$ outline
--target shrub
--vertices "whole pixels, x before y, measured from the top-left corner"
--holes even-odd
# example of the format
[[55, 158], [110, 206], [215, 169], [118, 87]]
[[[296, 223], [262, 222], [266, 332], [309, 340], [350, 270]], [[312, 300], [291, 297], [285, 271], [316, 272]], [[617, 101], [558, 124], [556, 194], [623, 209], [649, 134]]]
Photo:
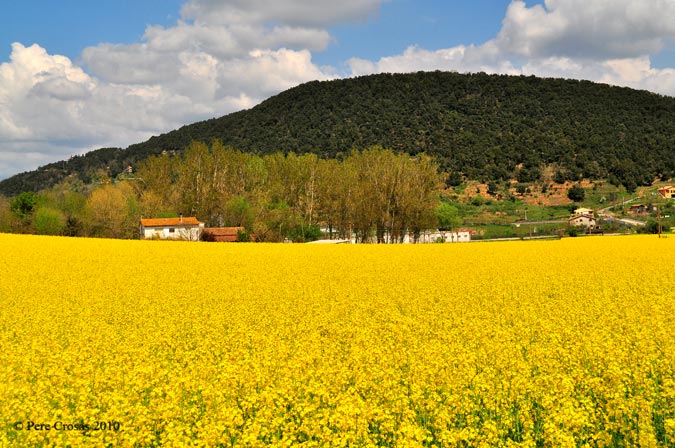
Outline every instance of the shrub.
[[569, 189], [567, 193], [568, 198], [573, 201], [576, 202], [580, 202], [584, 200], [585, 196], [585, 190], [579, 185], [575, 185]]

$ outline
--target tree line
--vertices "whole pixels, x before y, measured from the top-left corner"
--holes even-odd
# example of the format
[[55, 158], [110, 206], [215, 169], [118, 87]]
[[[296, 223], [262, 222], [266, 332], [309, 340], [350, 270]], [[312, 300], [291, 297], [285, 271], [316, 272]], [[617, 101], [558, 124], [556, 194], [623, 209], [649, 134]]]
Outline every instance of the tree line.
[[110, 178], [103, 172], [89, 185], [75, 179], [67, 180], [48, 190], [37, 193], [24, 192], [11, 199], [0, 199], [0, 230], [42, 234], [120, 238], [137, 238], [140, 217], [195, 216], [209, 227], [242, 226], [259, 241], [307, 241], [320, 238], [322, 227], [331, 238], [354, 238], [359, 242], [401, 242], [406, 235], [417, 237], [426, 229], [457, 224], [456, 209], [439, 201], [439, 193], [444, 184], [444, 174], [440, 173], [438, 164], [426, 155], [412, 156], [377, 147], [351, 152], [340, 160], [320, 158], [315, 154], [276, 153], [260, 156], [227, 147], [217, 140], [210, 144], [194, 141], [180, 154], [165, 153], [147, 158], [135, 171]]
[[126, 148], [104, 148], [0, 181], [0, 193], [10, 195], [47, 188], [74, 175], [87, 184], [104, 168], [113, 178], [129, 164], [136, 166], [139, 162], [164, 150], [181, 152], [194, 140], [210, 143], [214, 138], [240, 150], [261, 156], [277, 152], [314, 153], [323, 158], [344, 159], [352, 148], [366, 148], [378, 145], [414, 155], [423, 152], [434, 157], [455, 183], [464, 179], [499, 182], [515, 179], [525, 184], [540, 179], [542, 167], [555, 166], [555, 182], [606, 179], [631, 191], [641, 185], [650, 185], [655, 178], [667, 179], [675, 176], [675, 98], [584, 81], [517, 76], [439, 72], [406, 74], [381, 74], [348, 79], [307, 83], [285, 91], [248, 110], [188, 125]]

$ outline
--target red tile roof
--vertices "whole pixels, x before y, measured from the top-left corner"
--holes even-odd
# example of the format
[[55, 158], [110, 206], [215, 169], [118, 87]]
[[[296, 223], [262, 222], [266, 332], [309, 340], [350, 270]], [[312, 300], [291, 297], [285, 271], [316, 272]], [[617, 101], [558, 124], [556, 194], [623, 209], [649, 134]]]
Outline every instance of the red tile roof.
[[207, 227], [209, 228], [204, 228], [204, 232], [206, 232], [214, 236], [234, 236], [236, 237], [239, 231], [245, 231], [244, 227]]
[[145, 227], [167, 227], [172, 226], [177, 227], [189, 225], [199, 225], [200, 223], [196, 217], [185, 217], [181, 218], [155, 218], [141, 219], [141, 225]]
[[244, 227], [211, 227], [204, 229], [204, 236], [207, 241], [222, 242], [236, 242], [238, 239], [238, 232], [242, 231], [242, 232], [246, 231]]

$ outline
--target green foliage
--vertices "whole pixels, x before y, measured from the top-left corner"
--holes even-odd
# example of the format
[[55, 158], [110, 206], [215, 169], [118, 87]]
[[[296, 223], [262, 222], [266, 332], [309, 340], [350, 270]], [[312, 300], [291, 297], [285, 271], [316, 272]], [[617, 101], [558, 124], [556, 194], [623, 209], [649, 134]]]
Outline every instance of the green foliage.
[[308, 226], [304, 225], [299, 225], [294, 228], [291, 231], [288, 235], [289, 239], [295, 242], [306, 242], [315, 241], [319, 239], [322, 235], [321, 228], [317, 225], [312, 225]]
[[527, 168], [529, 167], [522, 167], [516, 171], [516, 178], [518, 182], [525, 183], [530, 183], [534, 182], [540, 178], [541, 174], [540, 170], [535, 167]]
[[558, 184], [563, 184], [567, 181], [567, 177], [563, 171], [559, 169], [558, 171], [557, 169], [553, 176], [553, 181]]
[[496, 196], [498, 193], [498, 188], [499, 188], [496, 182], [493, 181], [489, 181], [488, 183], [488, 187], [487, 191], [489, 195], [494, 196]]
[[462, 174], [456, 171], [453, 171], [447, 176], [446, 181], [446, 185], [453, 187], [459, 187], [463, 182]]
[[568, 190], [567, 195], [569, 199], [575, 202], [580, 202], [584, 200], [585, 196], [585, 190], [579, 185], [574, 185]]
[[[638, 232], [641, 233], [653, 234], [657, 234], [659, 230], [659, 224], [657, 219], [653, 218], [649, 218], [644, 226], [638, 228]], [[662, 225], [662, 233], [664, 229], [668, 230], [668, 227]]]
[[236, 241], [239, 242], [250, 242], [251, 240], [250, 234], [247, 231], [243, 230], [238, 230], [237, 232], [237, 236]]
[[252, 228], [254, 219], [253, 211], [247, 198], [243, 196], [237, 195], [228, 200], [225, 206], [225, 217], [224, 221], [226, 226], [241, 226], [248, 229]]
[[459, 212], [458, 208], [445, 202], [441, 202], [438, 207], [436, 211], [438, 222], [438, 228], [441, 230], [448, 230], [460, 226], [462, 222]]
[[84, 184], [103, 176], [113, 179], [128, 165], [137, 166], [148, 157], [181, 152], [195, 140], [209, 144], [216, 138], [224, 145], [261, 156], [275, 152], [303, 154], [308, 153], [341, 160], [354, 148], [367, 148], [378, 145], [415, 155], [423, 152], [433, 157], [448, 176], [449, 186], [462, 179], [499, 181], [517, 177], [522, 183], [539, 179], [542, 166], [557, 166], [554, 181], [607, 178], [617, 185], [623, 184], [629, 191], [658, 177], [665, 179], [675, 177], [675, 99], [646, 92], [582, 81], [516, 76], [435, 72], [409, 74], [384, 74], [322, 82], [309, 82], [281, 93], [248, 110], [192, 124], [124, 149], [104, 148], [4, 180], [0, 184], [0, 193], [11, 195], [47, 188], [74, 173]]
[[12, 200], [10, 206], [11, 210], [18, 218], [23, 219], [27, 218], [33, 211], [37, 203], [37, 194], [30, 192], [22, 192]]
[[12, 232], [15, 226], [15, 222], [17, 219], [10, 207], [10, 202], [4, 197], [0, 195], [0, 232]]
[[36, 234], [53, 235], [62, 235], [66, 229], [67, 222], [62, 212], [48, 207], [42, 207], [37, 209], [33, 217], [33, 224]]

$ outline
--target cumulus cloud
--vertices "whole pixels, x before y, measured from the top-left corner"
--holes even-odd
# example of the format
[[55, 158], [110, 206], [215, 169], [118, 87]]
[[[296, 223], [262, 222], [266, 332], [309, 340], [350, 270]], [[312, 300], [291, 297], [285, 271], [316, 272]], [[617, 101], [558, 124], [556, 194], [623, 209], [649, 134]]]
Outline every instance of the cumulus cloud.
[[[61, 56], [51, 56], [42, 48], [36, 45], [29, 47], [16, 43], [12, 47], [11, 62], [0, 64], [0, 141], [29, 140], [39, 140], [44, 138], [67, 139], [78, 133], [73, 127], [77, 122], [81, 105], [89, 97], [97, 84], [81, 69], [73, 65], [69, 59]], [[68, 121], [62, 122], [58, 117], [62, 115], [62, 110]]]
[[362, 75], [381, 72], [405, 72], [443, 70], [449, 71], [478, 72], [482, 71], [492, 73], [516, 74], [519, 72], [510, 61], [501, 58], [492, 42], [481, 46], [460, 46], [432, 51], [415, 46], [410, 46], [400, 55], [385, 57], [376, 62], [355, 58], [350, 59], [347, 63], [353, 75]]
[[[46, 50], [36, 45], [29, 47], [14, 43], [10, 61], [0, 65], [0, 150], [0, 178], [81, 152], [104, 146], [125, 146], [191, 122], [251, 107], [266, 97], [308, 80], [327, 79], [326, 75], [311, 62], [311, 53], [307, 50], [296, 51], [287, 49], [253, 51], [240, 58], [220, 60], [206, 53], [185, 51], [172, 56], [171, 79], [162, 74], [152, 75], [151, 66], [129, 67], [126, 82], [118, 82], [123, 76], [94, 77], [87, 74], [66, 57], [47, 54]], [[16, 157], [22, 148], [31, 157]]]
[[408, 72], [420, 70], [445, 70], [513, 74], [532, 74], [540, 76], [584, 79], [647, 90], [675, 96], [675, 73], [673, 69], [658, 69], [651, 67], [650, 57], [675, 40], [675, 2], [668, 0], [642, 0], [638, 2], [630, 0], [546, 0], [544, 4], [528, 7], [522, 0], [513, 0], [508, 8], [501, 29], [495, 38], [479, 46], [460, 46], [432, 51], [414, 46], [408, 47], [402, 54], [385, 57], [375, 61], [354, 58], [347, 62], [352, 74], [359, 75], [382, 72]]
[[502, 29], [496, 39], [497, 45], [505, 52], [527, 57], [547, 57], [551, 56], [602, 59], [614, 59], [636, 57], [657, 52], [664, 47], [666, 39], [675, 36], [675, 2], [668, 0], [546, 0], [545, 4], [529, 7], [521, 0], [510, 3], [504, 20]]
[[362, 20], [378, 10], [382, 0], [255, 0], [190, 0], [182, 7], [182, 15], [186, 18], [202, 23], [228, 24], [233, 23], [254, 23], [280, 22], [293, 26], [325, 27], [347, 21]]

